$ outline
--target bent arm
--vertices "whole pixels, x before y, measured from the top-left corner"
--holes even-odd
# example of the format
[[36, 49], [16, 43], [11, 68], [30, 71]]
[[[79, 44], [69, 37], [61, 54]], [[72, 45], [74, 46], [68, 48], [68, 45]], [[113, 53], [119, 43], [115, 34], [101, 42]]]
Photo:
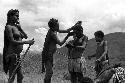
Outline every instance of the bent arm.
[[52, 36], [58, 45], [62, 46], [66, 41], [68, 38], [68, 36], [67, 36], [62, 40], [64, 41], [60, 41], [56, 34], [57, 33], [52, 33]]
[[85, 50], [86, 46], [87, 46], [88, 38], [86, 35], [85, 38], [81, 46], [76, 46], [77, 49]]
[[104, 43], [104, 52], [100, 58], [99, 57], [100, 61], [103, 57], [104, 58], [106, 59], [106, 54], [108, 53], [108, 49], [107, 42], [106, 40]]
[[16, 44], [27, 44], [26, 41], [18, 41], [14, 40], [12, 29], [13, 29], [12, 26], [6, 26], [6, 30], [8, 34], [8, 38], [11, 43]]
[[68, 33], [73, 29], [71, 28], [70, 28], [66, 30], [60, 30], [57, 32], [62, 33]]
[[57, 32], [62, 33], [68, 33], [75, 28], [74, 27], [73, 25], [72, 27], [66, 30], [60, 30]]

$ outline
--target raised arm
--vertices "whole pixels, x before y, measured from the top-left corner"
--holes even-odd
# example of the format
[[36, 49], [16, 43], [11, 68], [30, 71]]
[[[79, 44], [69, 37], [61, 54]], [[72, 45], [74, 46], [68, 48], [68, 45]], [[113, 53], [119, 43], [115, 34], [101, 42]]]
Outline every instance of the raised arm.
[[66, 30], [58, 30], [59, 33], [69, 33], [72, 29], [72, 27]]
[[62, 40], [64, 41], [60, 41], [56, 33], [54, 32], [53, 31], [52, 36], [58, 45], [62, 46], [66, 41], [67, 40], [69, 36], [68, 35]]

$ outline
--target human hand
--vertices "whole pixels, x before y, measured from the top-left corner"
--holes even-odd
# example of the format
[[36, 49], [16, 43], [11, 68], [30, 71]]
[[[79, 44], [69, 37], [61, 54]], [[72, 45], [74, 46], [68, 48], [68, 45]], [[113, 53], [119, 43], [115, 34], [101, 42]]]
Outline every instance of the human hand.
[[74, 32], [70, 32], [66, 35], [69, 37], [69, 36], [73, 36], [74, 34]]
[[27, 42], [29, 45], [33, 45], [35, 41], [34, 42], [34, 37], [32, 40], [28, 40]]

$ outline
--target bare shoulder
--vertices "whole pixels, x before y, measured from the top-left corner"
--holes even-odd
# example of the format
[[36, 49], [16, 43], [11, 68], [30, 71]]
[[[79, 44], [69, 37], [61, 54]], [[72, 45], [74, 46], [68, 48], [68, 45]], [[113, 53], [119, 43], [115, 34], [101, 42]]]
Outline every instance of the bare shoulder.
[[50, 31], [51, 35], [56, 35], [58, 33], [56, 32]]
[[6, 29], [9, 30], [15, 29], [15, 26], [7, 25], [6, 24]]
[[57, 32], [50, 31], [51, 36], [54, 37], [57, 35]]
[[9, 25], [6, 25], [5, 28], [5, 30], [9, 31], [13, 29], [13, 26]]

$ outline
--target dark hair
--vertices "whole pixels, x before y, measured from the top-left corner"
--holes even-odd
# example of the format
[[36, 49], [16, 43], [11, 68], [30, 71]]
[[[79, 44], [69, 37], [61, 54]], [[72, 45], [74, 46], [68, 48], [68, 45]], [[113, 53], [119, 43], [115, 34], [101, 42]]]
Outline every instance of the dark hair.
[[11, 18], [10, 17], [17, 13], [19, 13], [18, 9], [12, 9], [8, 11], [7, 16], [7, 24], [10, 22]]
[[104, 33], [101, 31], [97, 31], [93, 34], [96, 36], [100, 38], [103, 38], [104, 37]]
[[57, 24], [58, 26], [58, 20], [53, 18], [49, 20], [48, 25], [49, 27], [53, 29]]
[[83, 22], [81, 21], [77, 21], [76, 25], [77, 24], [81, 24]]
[[73, 29], [73, 31], [82, 31], [83, 33], [83, 27], [80, 25], [75, 25]]
[[12, 9], [8, 11], [7, 16], [8, 17], [12, 16], [16, 13], [18, 12], [18, 13], [20, 12], [16, 9]]

